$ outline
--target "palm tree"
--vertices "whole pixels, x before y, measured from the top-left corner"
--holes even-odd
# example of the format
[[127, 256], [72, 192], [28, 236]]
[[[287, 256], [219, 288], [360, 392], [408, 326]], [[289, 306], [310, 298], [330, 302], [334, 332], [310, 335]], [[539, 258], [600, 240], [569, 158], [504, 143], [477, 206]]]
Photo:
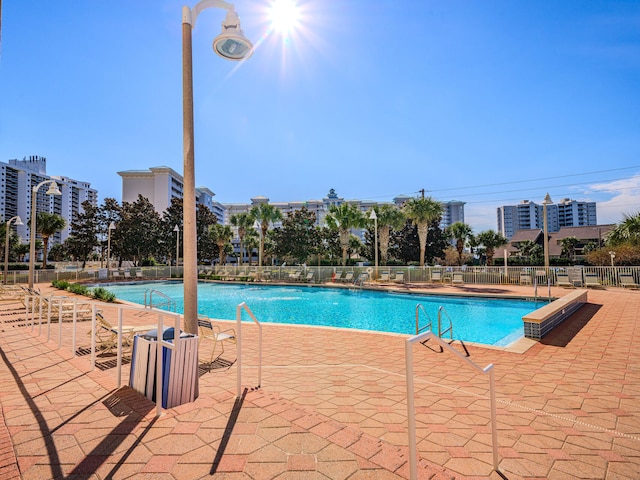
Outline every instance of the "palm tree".
[[251, 209], [250, 214], [255, 220], [259, 222], [261, 231], [259, 253], [259, 259], [264, 262], [264, 257], [263, 255], [265, 238], [270, 225], [271, 224], [282, 219], [282, 212], [276, 207], [267, 203], [261, 203], [257, 206], [255, 206]]
[[424, 266], [425, 260], [426, 247], [429, 224], [439, 218], [443, 212], [443, 207], [442, 203], [437, 201], [431, 197], [421, 198], [412, 198], [403, 205], [403, 209], [407, 218], [411, 220], [413, 224], [417, 227], [420, 246], [420, 266]]
[[250, 213], [243, 212], [241, 213], [235, 214], [230, 217], [230, 221], [231, 225], [237, 228], [238, 235], [240, 242], [239, 251], [240, 249], [240, 260], [239, 264], [243, 264], [243, 248], [244, 238], [248, 229], [253, 227], [255, 219]]
[[40, 234], [43, 242], [43, 248], [44, 252], [43, 256], [42, 269], [46, 269], [46, 264], [48, 249], [49, 238], [58, 232], [64, 229], [66, 225], [64, 218], [59, 215], [46, 212], [38, 212], [36, 219], [36, 233]]
[[220, 266], [224, 265], [223, 258], [225, 251], [225, 246], [230, 243], [233, 237], [233, 232], [230, 226], [217, 223], [209, 226], [209, 233], [214, 241], [218, 247], [219, 253], [219, 264]]
[[462, 265], [462, 254], [465, 246], [470, 237], [473, 235], [472, 228], [471, 226], [463, 222], [456, 222], [449, 226], [446, 233], [447, 233], [448, 238], [452, 239], [456, 241], [456, 248], [458, 255], [458, 265]]
[[562, 253], [567, 255], [572, 261], [575, 253], [575, 249], [579, 242], [578, 238], [574, 236], [570, 237], [566, 237], [560, 240], [562, 248]]
[[477, 236], [478, 243], [484, 245], [487, 261], [487, 265], [491, 265], [493, 262], [493, 257], [496, 249], [507, 244], [509, 240], [501, 234], [493, 230], [488, 230], [486, 231], [480, 232]]
[[640, 246], [640, 213], [633, 214], [624, 214], [624, 220], [618, 224], [611, 230], [607, 233], [606, 238], [607, 244], [610, 246], [616, 246], [627, 243], [636, 246]]
[[249, 263], [251, 263], [254, 249], [259, 248], [260, 243], [259, 242], [259, 235], [258, 231], [252, 228], [247, 230], [245, 237], [245, 248], [247, 252], [247, 256], [249, 260]]
[[382, 264], [387, 264], [388, 260], [388, 252], [391, 230], [399, 230], [404, 226], [406, 219], [402, 211], [397, 206], [388, 204], [382, 204], [384, 205], [374, 207], [378, 220], [378, 226], [379, 246]]
[[361, 228], [367, 223], [364, 214], [354, 205], [346, 202], [339, 205], [334, 205], [330, 206], [328, 214], [325, 219], [329, 228], [338, 230], [339, 234], [339, 239], [342, 251], [342, 265], [346, 267], [347, 255], [350, 244], [351, 228]]

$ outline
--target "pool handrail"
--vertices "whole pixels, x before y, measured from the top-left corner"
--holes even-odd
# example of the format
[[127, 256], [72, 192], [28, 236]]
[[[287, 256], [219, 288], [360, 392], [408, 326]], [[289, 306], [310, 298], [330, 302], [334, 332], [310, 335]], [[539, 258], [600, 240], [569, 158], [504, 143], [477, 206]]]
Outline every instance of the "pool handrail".
[[[415, 315], [416, 335], [420, 334], [422, 331], [429, 330], [433, 330], [433, 322], [428, 313], [422, 304], [418, 303], [415, 310]], [[419, 318], [420, 312], [421, 310], [428, 319], [428, 323], [421, 328], [419, 324]]]
[[431, 331], [428, 331], [406, 339], [405, 344], [406, 374], [407, 402], [408, 430], [409, 452], [409, 475], [410, 480], [417, 480], [417, 439], [415, 413], [415, 400], [414, 381], [413, 358], [413, 344], [417, 342], [422, 343], [432, 339], [440, 346], [442, 350], [451, 353], [478, 372], [489, 375], [489, 382], [492, 440], [493, 460], [493, 468], [497, 473], [499, 461], [497, 433], [497, 414], [494, 369], [494, 364], [489, 364], [483, 369], [474, 362], [464, 356]]
[[237, 368], [237, 398], [241, 398], [242, 370], [242, 310], [244, 309], [258, 327], [258, 383], [257, 388], [261, 387], [262, 355], [262, 326], [246, 303], [245, 301], [236, 306], [236, 328]]

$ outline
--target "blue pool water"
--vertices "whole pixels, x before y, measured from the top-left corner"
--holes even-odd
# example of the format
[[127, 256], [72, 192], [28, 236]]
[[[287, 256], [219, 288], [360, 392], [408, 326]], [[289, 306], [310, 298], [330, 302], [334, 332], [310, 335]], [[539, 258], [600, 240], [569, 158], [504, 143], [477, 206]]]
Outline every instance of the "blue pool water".
[[[236, 285], [201, 283], [198, 287], [198, 312], [213, 318], [235, 319], [237, 305], [242, 302], [246, 303], [260, 322], [317, 325], [409, 334], [415, 334], [415, 306], [420, 303], [433, 321], [437, 322], [438, 307], [444, 306], [453, 323], [453, 335], [455, 339], [499, 346], [505, 346], [523, 336], [523, 316], [542, 306], [542, 302], [516, 300], [403, 294], [358, 290], [293, 286]], [[168, 283], [110, 285], [105, 288], [116, 294], [116, 298], [144, 305], [145, 291], [152, 288], [167, 295], [176, 302], [178, 312], [183, 313], [183, 287], [181, 283]], [[421, 325], [427, 321], [421, 312]]]

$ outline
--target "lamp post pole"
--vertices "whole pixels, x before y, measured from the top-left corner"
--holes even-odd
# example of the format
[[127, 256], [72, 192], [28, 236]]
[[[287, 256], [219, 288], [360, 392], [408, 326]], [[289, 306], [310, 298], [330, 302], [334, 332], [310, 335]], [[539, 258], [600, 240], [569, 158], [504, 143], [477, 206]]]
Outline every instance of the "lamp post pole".
[[176, 224], [173, 230], [175, 233], [176, 231], [176, 267], [178, 267], [179, 263], [179, 228]]
[[[36, 185], [32, 189], [32, 203], [30, 225], [30, 241], [29, 264], [29, 271], [28, 280], [29, 288], [33, 288], [34, 280], [35, 258], [36, 251], [35, 246], [36, 223], [37, 209], [37, 191], [44, 185], [49, 184], [50, 186], [46, 193], [49, 195], [61, 195], [60, 191], [55, 180], [45, 180]], [[44, 255], [48, 254], [44, 251]]]
[[614, 267], [614, 259], [616, 255], [614, 251], [609, 251], [609, 252], [611, 259], [611, 267]]
[[9, 251], [9, 240], [10, 226], [11, 222], [15, 221], [13, 225], [23, 225], [22, 219], [18, 216], [13, 216], [10, 220], [6, 222], [5, 250], [4, 261], [4, 271], [3, 282], [6, 286], [7, 282], [8, 271]]
[[544, 252], [545, 271], [548, 277], [549, 271], [549, 251], [548, 228], [547, 205], [553, 203], [549, 194], [547, 193], [543, 201], [543, 232], [544, 236], [543, 240]]
[[107, 277], [109, 276], [110, 262], [110, 254], [111, 246], [110, 248], [111, 240], [111, 231], [115, 229], [115, 225], [114, 222], [111, 222], [108, 227], [108, 236], [107, 257]]
[[369, 218], [374, 220], [374, 245], [375, 243], [374, 250], [375, 250], [374, 255], [375, 261], [374, 259], [375, 271], [375, 279], [379, 278], [378, 277], [378, 235], [377, 218], [377, 214], [373, 208], [370, 213]]
[[187, 6], [183, 6], [182, 13], [182, 65], [183, 87], [183, 226], [183, 277], [184, 299], [184, 330], [188, 333], [196, 334], [198, 309], [197, 290], [197, 248], [194, 140], [193, 89], [192, 50], [192, 33], [198, 14], [206, 8], [222, 8], [228, 11], [222, 26], [222, 33], [214, 40], [213, 49], [221, 57], [231, 60], [241, 60], [250, 56], [253, 51], [252, 45], [244, 36], [240, 27], [239, 18], [232, 5], [222, 0], [202, 0], [191, 9]]

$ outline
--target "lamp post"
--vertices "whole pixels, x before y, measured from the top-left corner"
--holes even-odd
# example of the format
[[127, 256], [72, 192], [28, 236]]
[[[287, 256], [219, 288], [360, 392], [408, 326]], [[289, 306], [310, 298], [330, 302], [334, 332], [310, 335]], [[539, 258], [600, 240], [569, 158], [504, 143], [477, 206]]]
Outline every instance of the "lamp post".
[[194, 147], [194, 134], [192, 60], [192, 33], [198, 14], [206, 8], [221, 8], [227, 10], [226, 18], [222, 24], [222, 33], [214, 39], [213, 48], [217, 55], [229, 60], [241, 60], [249, 57], [253, 52], [253, 45], [242, 33], [239, 18], [232, 5], [222, 0], [201, 0], [191, 9], [187, 6], [182, 7], [182, 59], [183, 93], [183, 187], [184, 194], [183, 205], [183, 276], [184, 298], [184, 327], [186, 332], [197, 334], [197, 296], [197, 246]]
[[[48, 184], [50, 185], [46, 193], [48, 195], [62, 195], [55, 180], [45, 180], [36, 185], [32, 189], [32, 203], [30, 225], [30, 242], [29, 265], [29, 274], [28, 278], [29, 288], [33, 288], [34, 281], [35, 243], [37, 207], [37, 192], [42, 186]], [[48, 254], [44, 251], [44, 255]]]
[[107, 276], [109, 275], [110, 263], [110, 254], [111, 246], [110, 248], [111, 238], [111, 231], [115, 229], [116, 228], [114, 222], [111, 222], [108, 227], [108, 236], [107, 257]]
[[548, 277], [549, 269], [549, 250], [548, 229], [547, 206], [548, 205], [553, 203], [548, 192], [543, 201], [543, 229], [544, 239], [543, 237], [545, 271]]
[[18, 216], [13, 216], [10, 220], [6, 222], [6, 231], [5, 244], [4, 267], [4, 271], [3, 282], [6, 286], [7, 282], [8, 269], [9, 251], [9, 240], [10, 226], [11, 222], [14, 222], [14, 225], [24, 225], [20, 217]]
[[609, 251], [609, 252], [611, 259], [611, 267], [614, 267], [614, 260], [616, 255], [614, 251]]
[[176, 232], [176, 267], [178, 267], [179, 263], [179, 230], [180, 232], [178, 225], [175, 225], [173, 231]]
[[375, 279], [379, 278], [378, 277], [378, 234], [377, 219], [377, 215], [374, 209], [372, 209], [369, 214], [369, 218], [374, 220], [374, 237], [375, 249], [374, 258], [375, 258], [374, 262], [375, 268]]

